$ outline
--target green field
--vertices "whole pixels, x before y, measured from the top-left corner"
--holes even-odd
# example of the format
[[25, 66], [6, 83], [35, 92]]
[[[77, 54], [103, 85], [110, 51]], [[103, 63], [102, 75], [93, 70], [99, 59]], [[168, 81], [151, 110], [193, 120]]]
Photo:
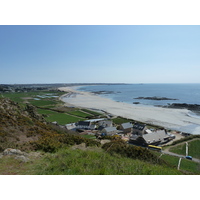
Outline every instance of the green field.
[[44, 107], [45, 105], [45, 107], [50, 105], [54, 105], [54, 106], [58, 103], [56, 101], [48, 100], [29, 100], [30, 103], [35, 106], [40, 107]]
[[[200, 164], [189, 160], [183, 159], [181, 161], [180, 170], [191, 172], [196, 174], [200, 174]], [[165, 160], [166, 162], [170, 164], [176, 168], [177, 168], [179, 160], [179, 157], [172, 156], [164, 154], [164, 155], [161, 156], [161, 159]]]
[[54, 111], [42, 109], [38, 109], [38, 113], [41, 114], [47, 115], [45, 117], [45, 119], [49, 122], [53, 122], [55, 121], [59, 123], [57, 124], [63, 125], [71, 123], [80, 121], [81, 120], [83, 119], [81, 118], [69, 115], [65, 113], [61, 113]]
[[96, 116], [102, 115], [102, 114], [97, 112], [86, 109], [80, 109], [83, 111], [93, 115]]
[[[200, 159], [200, 140], [198, 139], [192, 141], [188, 141], [188, 155], [192, 156], [192, 157]], [[183, 143], [178, 145], [170, 148], [170, 151], [181, 155], [186, 155], [186, 144], [185, 142]]]
[[73, 115], [80, 117], [84, 117], [83, 118], [94, 116], [93, 115], [82, 112], [78, 110], [74, 111], [67, 112], [70, 114]]
[[61, 105], [61, 108], [63, 104], [62, 102], [58, 100], [58, 97], [64, 94], [63, 92], [51, 91], [34, 91], [34, 92], [14, 93], [6, 93], [2, 95], [16, 102], [20, 103], [20, 105], [25, 106], [25, 104], [29, 102], [31, 104], [37, 107], [38, 113], [41, 114], [46, 115], [45, 118], [48, 122], [53, 122], [55, 121], [59, 123], [57, 124], [64, 125], [70, 123], [76, 122], [82, 120], [83, 120], [87, 117], [92, 115], [79, 111], [69, 111], [69, 115], [66, 111], [62, 112], [56, 111]]
[[121, 117], [118, 117], [112, 120], [114, 123], [119, 125], [123, 123], [130, 122], [131, 120], [130, 119], [126, 119]]

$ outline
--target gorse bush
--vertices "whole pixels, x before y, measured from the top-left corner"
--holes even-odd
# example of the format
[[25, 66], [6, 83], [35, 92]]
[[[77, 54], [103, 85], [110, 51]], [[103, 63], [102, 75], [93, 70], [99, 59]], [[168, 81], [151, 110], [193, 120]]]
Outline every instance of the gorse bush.
[[94, 140], [81, 137], [81, 136], [64, 133], [61, 134], [56, 132], [52, 133], [53, 132], [42, 132], [41, 135], [37, 141], [30, 142], [30, 143], [34, 148], [36, 150], [42, 150], [46, 152], [55, 152], [60, 148], [65, 146], [65, 147], [77, 144], [85, 143], [87, 147], [88, 146], [100, 146], [100, 142]]
[[164, 161], [160, 159], [154, 154], [146, 148], [136, 146], [132, 145], [130, 145], [126, 143], [122, 140], [117, 140], [115, 141], [114, 141], [104, 144], [102, 147], [105, 151], [110, 153], [111, 154], [116, 153], [121, 155], [125, 157], [136, 159], [138, 159], [146, 161], [153, 163], [163, 164], [164, 162]]

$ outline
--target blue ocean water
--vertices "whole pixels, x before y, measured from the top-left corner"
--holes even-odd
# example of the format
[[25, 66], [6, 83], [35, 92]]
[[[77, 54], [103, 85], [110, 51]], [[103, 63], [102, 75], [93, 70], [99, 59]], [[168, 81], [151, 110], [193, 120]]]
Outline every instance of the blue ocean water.
[[[82, 86], [78, 88], [78, 90], [91, 92], [100, 93], [99, 95], [104, 97], [109, 98], [115, 101], [123, 102], [131, 104], [133, 104], [133, 102], [139, 102], [141, 106], [142, 105], [151, 106], [163, 106], [174, 103], [200, 104], [200, 84], [123, 84], [119, 85], [96, 85]], [[154, 100], [136, 99], [134, 98], [143, 97], [155, 97], [153, 96], [160, 97], [164, 97], [174, 99], [179, 99], [177, 100]]]

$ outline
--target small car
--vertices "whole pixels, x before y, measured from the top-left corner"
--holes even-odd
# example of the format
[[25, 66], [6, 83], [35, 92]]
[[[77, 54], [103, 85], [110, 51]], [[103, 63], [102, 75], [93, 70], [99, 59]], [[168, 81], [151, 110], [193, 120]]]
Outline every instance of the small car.
[[191, 160], [192, 160], [192, 156], [187, 156], [184, 158]]

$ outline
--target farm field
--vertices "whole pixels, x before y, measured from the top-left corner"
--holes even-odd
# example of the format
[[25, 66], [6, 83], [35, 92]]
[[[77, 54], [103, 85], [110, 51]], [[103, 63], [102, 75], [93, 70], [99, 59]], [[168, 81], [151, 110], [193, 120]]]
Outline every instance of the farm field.
[[86, 109], [71, 108], [65, 107], [63, 102], [59, 100], [59, 97], [66, 93], [65, 92], [55, 91], [35, 91], [31, 92], [9, 93], [4, 93], [3, 96], [9, 98], [14, 101], [18, 103], [23, 107], [25, 107], [27, 102], [37, 107], [37, 112], [40, 114], [44, 115], [44, 117], [48, 122], [52, 122], [56, 121], [58, 124], [63, 125], [80, 121], [85, 120], [89, 118], [94, 118], [103, 114], [96, 112]]
[[66, 113], [60, 113], [55, 111], [42, 109], [38, 109], [38, 113], [41, 114], [45, 115], [45, 119], [49, 122], [54, 122], [55, 120], [58, 124], [63, 125], [70, 123], [76, 122], [84, 119], [79, 117], [69, 115]]
[[76, 116], [85, 118], [93, 116], [93, 115], [87, 113], [77, 110], [73, 111], [66, 112], [72, 115], [75, 115]]

